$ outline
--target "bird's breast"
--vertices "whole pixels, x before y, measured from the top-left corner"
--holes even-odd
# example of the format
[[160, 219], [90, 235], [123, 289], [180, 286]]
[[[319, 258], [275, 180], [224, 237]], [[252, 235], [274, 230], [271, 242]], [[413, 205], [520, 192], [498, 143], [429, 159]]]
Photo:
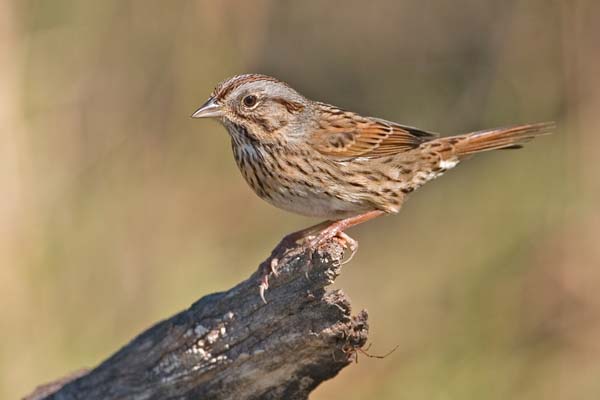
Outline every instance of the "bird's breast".
[[330, 219], [340, 219], [373, 209], [372, 205], [368, 203], [360, 193], [349, 192], [340, 183], [335, 171], [331, 166], [309, 158], [305, 152], [299, 151], [291, 151], [280, 146], [267, 146], [249, 142], [239, 142], [234, 140], [232, 144], [235, 160], [245, 180], [258, 196], [276, 207], [292, 212], [306, 216]]

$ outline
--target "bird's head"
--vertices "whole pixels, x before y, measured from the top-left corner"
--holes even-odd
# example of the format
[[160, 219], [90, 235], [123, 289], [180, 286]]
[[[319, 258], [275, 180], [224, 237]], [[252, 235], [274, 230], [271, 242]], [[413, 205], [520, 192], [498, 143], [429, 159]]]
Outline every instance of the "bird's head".
[[302, 134], [301, 126], [310, 116], [310, 102], [305, 98], [285, 83], [268, 76], [256, 74], [248, 74], [235, 76], [220, 83], [215, 89], [209, 98], [191, 117], [198, 118], [215, 118], [219, 120], [227, 127], [230, 134], [241, 134], [240, 126], [253, 139], [266, 143], [278, 142], [292, 140]]

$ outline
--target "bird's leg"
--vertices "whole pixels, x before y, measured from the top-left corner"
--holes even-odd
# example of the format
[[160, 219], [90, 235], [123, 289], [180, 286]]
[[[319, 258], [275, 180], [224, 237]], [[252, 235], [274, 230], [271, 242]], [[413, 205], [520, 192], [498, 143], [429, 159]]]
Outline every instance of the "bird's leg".
[[339, 237], [344, 242], [348, 243], [348, 247], [357, 246], [357, 242], [344, 233], [345, 230], [349, 228], [373, 219], [384, 214], [384, 211], [374, 210], [361, 214], [332, 222], [324, 229], [320, 231], [318, 235], [310, 241], [309, 245], [312, 249], [317, 248], [329, 240], [335, 237]]

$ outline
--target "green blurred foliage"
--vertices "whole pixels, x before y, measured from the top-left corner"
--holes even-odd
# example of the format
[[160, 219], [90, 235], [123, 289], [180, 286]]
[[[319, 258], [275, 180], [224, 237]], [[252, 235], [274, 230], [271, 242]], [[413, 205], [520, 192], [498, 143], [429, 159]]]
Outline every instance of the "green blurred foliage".
[[0, 6], [0, 186], [0, 281], [1, 301], [0, 398], [14, 398], [82, 366], [93, 366], [149, 325], [185, 307], [203, 294], [228, 288], [249, 275], [283, 234], [316, 222], [278, 210], [257, 199], [241, 178], [231, 158], [228, 135], [218, 124], [188, 118], [219, 81], [236, 73], [257, 72], [275, 75], [310, 97], [361, 112], [448, 134], [516, 123], [557, 120], [558, 132], [515, 152], [499, 152], [476, 157], [414, 195], [399, 215], [376, 220], [350, 231], [362, 246], [337, 283], [353, 298], [354, 307], [370, 310], [372, 353], [384, 353], [399, 343], [399, 350], [383, 360], [364, 358], [315, 391], [313, 399], [588, 399], [600, 396], [600, 316], [597, 286], [600, 276], [599, 168], [597, 159], [600, 99], [599, 3], [591, 0], [425, 1], [332, 2], [310, 1], [53, 1], [4, 1]]

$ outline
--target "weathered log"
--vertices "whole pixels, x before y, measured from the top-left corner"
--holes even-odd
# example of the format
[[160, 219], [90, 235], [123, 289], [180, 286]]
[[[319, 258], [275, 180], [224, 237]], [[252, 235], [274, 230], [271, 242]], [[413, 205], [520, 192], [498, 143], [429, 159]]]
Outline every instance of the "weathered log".
[[263, 303], [257, 291], [261, 268], [249, 278], [227, 291], [208, 295], [200, 299], [189, 308], [153, 326], [94, 369], [40, 387], [26, 399], [236, 399], [306, 399], [311, 391], [322, 382], [333, 377], [353, 360], [352, 353], [365, 344], [368, 331], [366, 310], [351, 317], [350, 301], [341, 290], [325, 290], [340, 273], [343, 250], [335, 240], [312, 255], [312, 264], [308, 277], [306, 273], [309, 255], [305, 253], [280, 265], [279, 275], [271, 280], [267, 295], [268, 304]]

